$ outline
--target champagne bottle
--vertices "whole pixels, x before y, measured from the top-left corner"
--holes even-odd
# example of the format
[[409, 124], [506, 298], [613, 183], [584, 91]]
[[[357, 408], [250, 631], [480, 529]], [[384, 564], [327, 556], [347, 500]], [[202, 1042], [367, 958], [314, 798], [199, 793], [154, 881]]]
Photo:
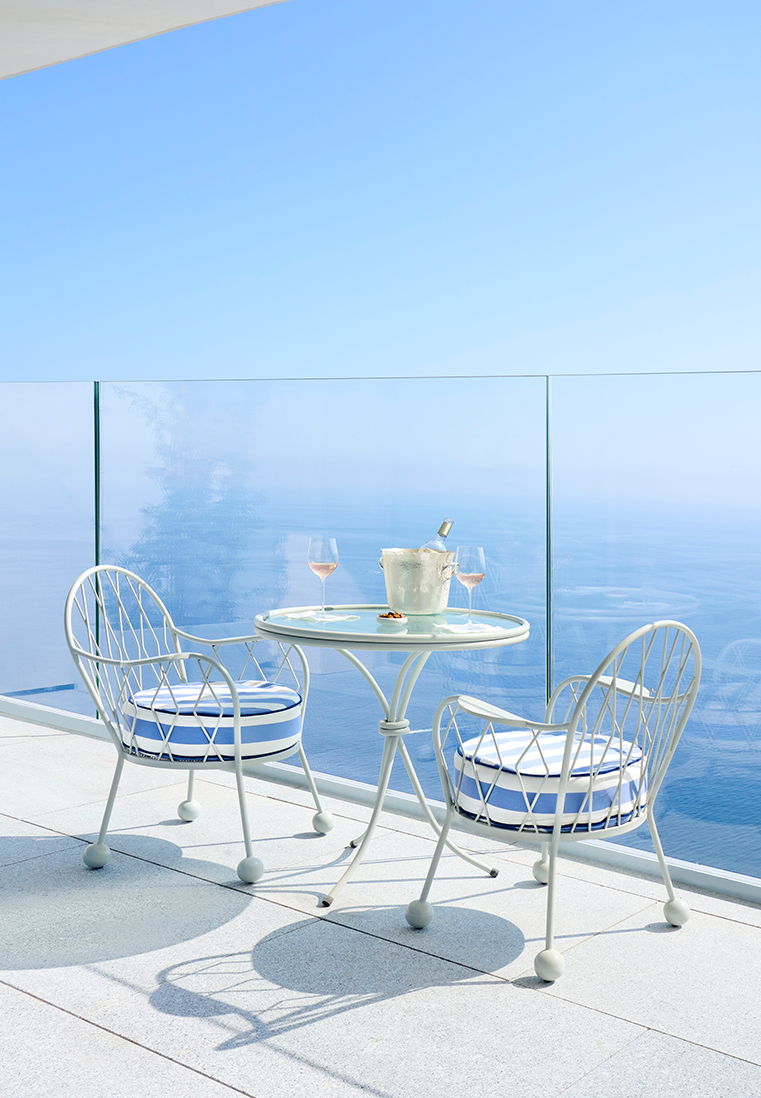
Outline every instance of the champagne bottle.
[[424, 543], [420, 550], [441, 551], [446, 551], [445, 540], [449, 533], [453, 524], [453, 520], [445, 518], [438, 531], [436, 537]]

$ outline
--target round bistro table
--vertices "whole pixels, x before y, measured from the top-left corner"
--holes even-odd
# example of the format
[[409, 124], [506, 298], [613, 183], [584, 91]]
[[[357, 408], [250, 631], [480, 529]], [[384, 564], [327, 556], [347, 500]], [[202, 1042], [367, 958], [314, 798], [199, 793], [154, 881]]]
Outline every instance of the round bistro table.
[[[488, 611], [473, 611], [472, 619], [478, 630], [467, 630], [467, 609], [449, 608], [437, 615], [408, 616], [407, 622], [400, 627], [379, 622], [378, 615], [389, 611], [384, 605], [346, 605], [325, 608], [333, 616], [326, 621], [316, 618], [321, 608], [313, 606], [279, 609], [257, 615], [253, 625], [258, 636], [283, 643], [336, 649], [366, 678], [384, 713], [378, 725], [384, 744], [375, 802], [369, 823], [363, 835], [352, 843], [358, 850], [337, 884], [321, 902], [323, 906], [330, 906], [338, 893], [352, 876], [363, 859], [376, 827], [389, 782], [395, 754], [399, 751], [423, 811], [436, 834], [440, 828], [427, 802], [403, 738], [411, 729], [405, 715], [416, 682], [429, 656], [435, 652], [474, 650], [507, 646], [522, 642], [529, 637], [529, 622], [516, 616]], [[355, 652], [401, 651], [409, 653], [398, 673], [389, 699]], [[449, 842], [448, 846], [467, 861], [492, 874], [497, 874]]]

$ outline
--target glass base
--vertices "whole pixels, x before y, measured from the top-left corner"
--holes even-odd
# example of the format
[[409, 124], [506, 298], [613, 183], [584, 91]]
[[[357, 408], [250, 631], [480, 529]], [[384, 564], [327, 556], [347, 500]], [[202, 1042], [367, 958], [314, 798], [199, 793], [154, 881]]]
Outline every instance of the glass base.
[[488, 625], [470, 622], [472, 623], [457, 624], [448, 626], [450, 631], [458, 633], [467, 633], [489, 631], [491, 627]]

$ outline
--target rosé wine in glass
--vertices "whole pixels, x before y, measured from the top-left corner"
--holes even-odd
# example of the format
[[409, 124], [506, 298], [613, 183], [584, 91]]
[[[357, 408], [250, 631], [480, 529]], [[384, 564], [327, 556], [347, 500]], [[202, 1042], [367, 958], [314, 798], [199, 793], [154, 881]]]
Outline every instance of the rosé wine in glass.
[[458, 580], [468, 591], [468, 620], [466, 628], [470, 630], [476, 630], [484, 627], [472, 623], [472, 596], [473, 588], [483, 580], [485, 573], [485, 559], [482, 547], [474, 546], [461, 546], [457, 548], [456, 560], [458, 567], [456, 574]]
[[337, 562], [332, 563], [328, 562], [309, 562], [310, 569], [321, 579], [326, 579], [337, 567]]
[[325, 611], [325, 579], [338, 567], [338, 557], [336, 541], [334, 538], [314, 537], [310, 539], [308, 553], [308, 564], [313, 573], [320, 578], [322, 586], [322, 602], [321, 611], [315, 613], [316, 620], [329, 620], [331, 615]]
[[458, 572], [457, 577], [458, 581], [469, 590], [472, 590], [476, 585], [482, 581], [484, 577], [484, 573], [468, 573]]

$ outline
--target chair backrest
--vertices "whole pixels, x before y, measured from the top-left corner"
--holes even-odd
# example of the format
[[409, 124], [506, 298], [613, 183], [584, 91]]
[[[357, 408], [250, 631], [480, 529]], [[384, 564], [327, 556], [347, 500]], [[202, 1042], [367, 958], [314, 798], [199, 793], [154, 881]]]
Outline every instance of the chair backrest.
[[73, 584], [65, 604], [65, 633], [69, 650], [100, 715], [118, 746], [121, 742], [119, 731], [122, 707], [131, 694], [146, 688], [185, 680], [184, 664], [151, 663], [140, 665], [120, 666], [127, 662], [169, 655], [181, 651], [171, 616], [158, 595], [134, 573], [116, 566], [99, 566], [87, 570]]
[[619, 643], [590, 675], [571, 676], [557, 686], [548, 704], [544, 725], [535, 725], [465, 697], [458, 700], [459, 709], [487, 723], [480, 737], [469, 738], [454, 706], [447, 731], [453, 731], [458, 741], [454, 774], [449, 783], [451, 795], [461, 811], [485, 822], [526, 832], [555, 830], [580, 834], [636, 823], [651, 808], [693, 706], [700, 681], [701, 657], [698, 642], [691, 630], [676, 621], [660, 621], [639, 628]]
[[701, 676], [701, 654], [697, 639], [689, 628], [675, 621], [664, 620], [641, 627], [623, 640], [607, 655], [591, 676], [565, 679], [555, 690], [548, 705], [547, 720], [569, 722], [568, 754], [568, 774], [590, 758], [590, 745], [594, 740], [605, 741], [598, 760], [591, 770], [592, 778], [610, 764], [609, 755], [619, 753], [623, 766], [640, 755], [642, 799], [654, 800], [695, 702]]

